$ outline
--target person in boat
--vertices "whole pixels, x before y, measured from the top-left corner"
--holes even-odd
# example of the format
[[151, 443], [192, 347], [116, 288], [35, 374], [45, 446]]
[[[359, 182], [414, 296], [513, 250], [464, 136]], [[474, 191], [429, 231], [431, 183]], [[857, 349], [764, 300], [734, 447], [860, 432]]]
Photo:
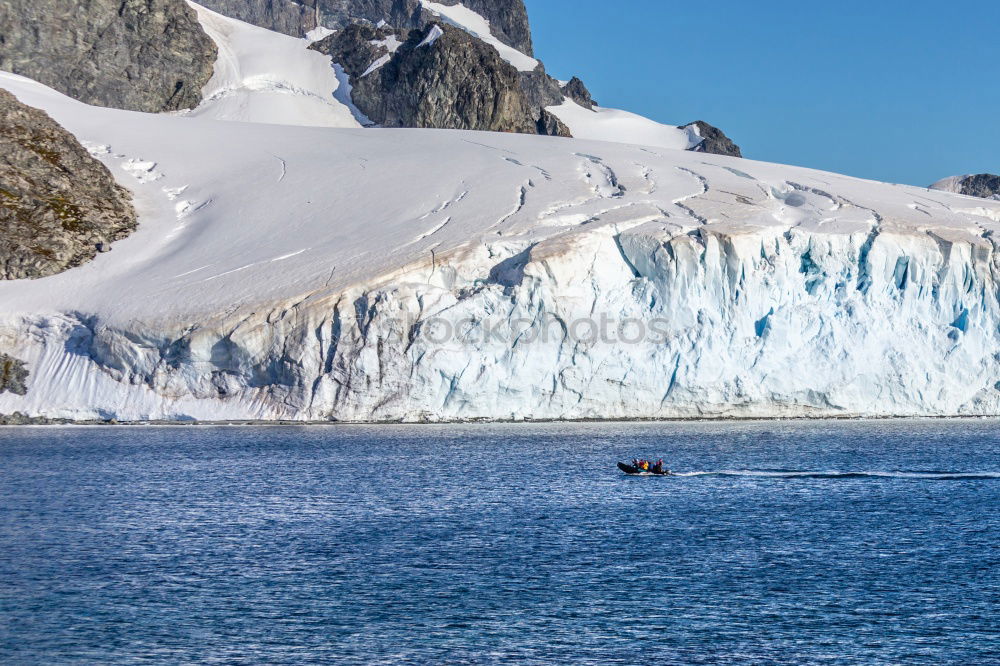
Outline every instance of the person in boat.
[[644, 471], [648, 471], [650, 466], [649, 461], [644, 460], [642, 461], [641, 462], [641, 467]]
[[663, 462], [660, 458], [653, 466], [652, 471], [657, 474], [663, 474]]

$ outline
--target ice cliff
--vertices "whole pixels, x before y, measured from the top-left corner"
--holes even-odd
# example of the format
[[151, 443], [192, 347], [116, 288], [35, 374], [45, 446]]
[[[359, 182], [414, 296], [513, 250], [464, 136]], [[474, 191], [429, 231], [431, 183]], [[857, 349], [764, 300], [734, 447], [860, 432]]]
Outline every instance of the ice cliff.
[[24, 369], [24, 391], [0, 393], [0, 412], [57, 418], [183, 419], [419, 420], [729, 416], [1000, 414], [1000, 310], [994, 233], [1000, 223], [1000, 203], [943, 192], [864, 181], [834, 174], [686, 151], [546, 137], [453, 131], [336, 129], [223, 122], [209, 118], [153, 115], [85, 106], [24, 78], [0, 74], [0, 85], [29, 105], [45, 110], [84, 143], [134, 195], [140, 229], [88, 264], [44, 279], [0, 282], [0, 352]]

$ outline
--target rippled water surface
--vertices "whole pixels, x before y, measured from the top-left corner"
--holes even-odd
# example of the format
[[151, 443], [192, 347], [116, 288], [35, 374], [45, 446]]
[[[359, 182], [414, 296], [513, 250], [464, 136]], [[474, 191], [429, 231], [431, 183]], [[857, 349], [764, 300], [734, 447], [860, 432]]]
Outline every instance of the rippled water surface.
[[[847, 422], [534, 425], [419, 427], [219, 427], [0, 429], [0, 664], [245, 663], [1000, 664], [1000, 424], [989, 420], [922, 422]], [[625, 477], [615, 467], [616, 459], [662, 455], [682, 477]]]

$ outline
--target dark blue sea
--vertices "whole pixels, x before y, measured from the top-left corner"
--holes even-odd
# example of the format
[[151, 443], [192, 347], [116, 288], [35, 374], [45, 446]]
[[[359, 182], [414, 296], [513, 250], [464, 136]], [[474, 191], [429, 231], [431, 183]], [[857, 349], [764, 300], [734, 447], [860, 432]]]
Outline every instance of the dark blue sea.
[[[443, 426], [0, 428], [0, 663], [7, 664], [958, 664], [1000, 664], [1000, 422], [958, 421], [487, 425]], [[683, 477], [625, 478], [614, 463], [637, 456], [664, 457]]]

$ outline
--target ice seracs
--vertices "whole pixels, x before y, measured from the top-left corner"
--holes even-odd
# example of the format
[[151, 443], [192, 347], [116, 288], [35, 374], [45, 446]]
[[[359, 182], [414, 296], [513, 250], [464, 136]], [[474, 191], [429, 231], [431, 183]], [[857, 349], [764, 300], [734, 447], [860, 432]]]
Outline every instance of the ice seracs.
[[[0, 84], [28, 104], [43, 108], [81, 139], [110, 148], [99, 156], [134, 191], [142, 222], [137, 233], [91, 263], [49, 279], [0, 283], [2, 351], [24, 362], [31, 373], [26, 395], [0, 394], [0, 412], [75, 418], [409, 420], [727, 416], [994, 414], [1000, 412], [996, 349], [1000, 318], [993, 237], [1000, 205], [985, 201], [972, 213], [965, 197], [917, 188], [892, 186], [804, 169], [652, 147], [515, 135], [445, 131], [335, 129], [230, 123], [202, 117], [157, 116], [86, 107], [23, 78], [3, 75]], [[136, 163], [155, 163], [159, 179], [134, 179], [126, 170]], [[192, 203], [181, 220], [175, 208], [179, 197]]]

